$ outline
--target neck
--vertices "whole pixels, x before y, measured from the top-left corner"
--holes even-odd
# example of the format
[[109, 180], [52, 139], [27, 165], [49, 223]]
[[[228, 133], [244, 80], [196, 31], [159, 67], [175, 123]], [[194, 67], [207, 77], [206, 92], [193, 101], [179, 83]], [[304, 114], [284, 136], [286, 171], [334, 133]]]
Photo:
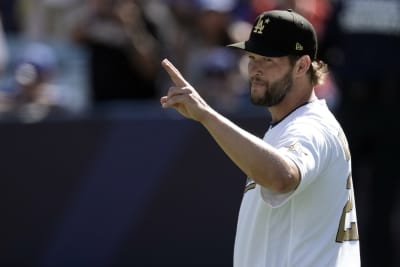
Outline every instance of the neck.
[[317, 99], [314, 89], [312, 89], [309, 93], [302, 96], [296, 95], [296, 91], [292, 91], [284, 98], [282, 102], [277, 105], [268, 108], [272, 118], [272, 123], [279, 121], [289, 114], [291, 112], [297, 108], [305, 103], [310, 102], [311, 102]]

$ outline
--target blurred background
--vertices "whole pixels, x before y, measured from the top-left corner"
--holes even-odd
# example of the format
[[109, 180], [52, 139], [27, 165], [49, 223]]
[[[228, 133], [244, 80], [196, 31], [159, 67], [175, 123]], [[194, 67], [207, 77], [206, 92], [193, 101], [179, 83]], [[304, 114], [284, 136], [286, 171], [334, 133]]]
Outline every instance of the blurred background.
[[169, 58], [214, 108], [250, 132], [262, 137], [270, 119], [267, 110], [251, 106], [248, 101], [247, 58], [237, 51], [225, 48], [226, 44], [247, 39], [256, 16], [266, 10], [291, 8], [307, 17], [315, 26], [319, 40], [319, 58], [330, 64], [330, 75], [325, 84], [317, 88], [317, 94], [326, 100], [347, 133], [351, 150], [363, 266], [400, 266], [400, 208], [398, 164], [400, 148], [398, 118], [398, 104], [400, 85], [400, 0], [105, 0], [1, 0], [0, 8], [0, 266], [232, 266], [233, 246], [237, 217], [246, 177], [224, 154], [201, 126], [180, 116], [173, 110], [161, 110], [158, 100], [172, 84], [159, 64], [163, 58]]

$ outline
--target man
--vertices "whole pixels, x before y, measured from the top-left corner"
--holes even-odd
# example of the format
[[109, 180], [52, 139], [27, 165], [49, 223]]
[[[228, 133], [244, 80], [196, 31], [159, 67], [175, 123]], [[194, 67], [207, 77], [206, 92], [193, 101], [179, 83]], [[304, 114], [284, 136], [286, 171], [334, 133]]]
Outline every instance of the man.
[[251, 100], [254, 104], [266, 106], [271, 113], [272, 121], [263, 141], [237, 126], [211, 108], [167, 59], [162, 63], [175, 85], [169, 89], [168, 94], [160, 99], [163, 108], [173, 107], [183, 115], [199, 122], [205, 127], [223, 150], [248, 177], [239, 215], [234, 252], [234, 266], [239, 267], [268, 266], [324, 267], [329, 266], [360, 266], [359, 247], [356, 212], [352, 184], [350, 154], [345, 136], [340, 126], [328, 108], [324, 100], [320, 100], [315, 96], [314, 87], [323, 77], [325, 64], [316, 60], [317, 48], [317, 40], [313, 26], [303, 17], [291, 10], [273, 10], [261, 14], [257, 18], [248, 41], [231, 45], [247, 52], [249, 56], [248, 70], [249, 74]]

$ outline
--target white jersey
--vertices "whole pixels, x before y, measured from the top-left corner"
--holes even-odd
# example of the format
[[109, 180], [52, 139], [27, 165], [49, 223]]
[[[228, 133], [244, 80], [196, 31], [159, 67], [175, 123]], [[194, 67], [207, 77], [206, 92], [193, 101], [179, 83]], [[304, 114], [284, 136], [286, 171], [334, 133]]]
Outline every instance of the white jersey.
[[299, 186], [292, 192], [285, 194], [276, 194], [248, 179], [239, 214], [235, 244], [234, 261], [235, 267], [342, 267], [355, 267], [360, 266], [360, 258], [356, 212], [352, 184], [350, 156], [346, 139], [340, 126], [328, 108], [324, 100], [318, 100], [305, 104], [295, 110], [278, 123], [270, 127], [263, 140], [278, 149], [287, 157], [294, 161], [300, 170], [301, 178]]

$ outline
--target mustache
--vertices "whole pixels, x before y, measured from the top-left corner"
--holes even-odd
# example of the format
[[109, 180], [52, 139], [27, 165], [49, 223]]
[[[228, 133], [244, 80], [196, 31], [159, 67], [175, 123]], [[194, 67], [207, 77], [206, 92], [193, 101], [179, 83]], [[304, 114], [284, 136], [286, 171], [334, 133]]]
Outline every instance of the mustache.
[[251, 76], [249, 80], [250, 82], [251, 83], [255, 82], [260, 83], [265, 83], [267, 82], [261, 79], [261, 78], [257, 76], [253, 76], [252, 78]]

